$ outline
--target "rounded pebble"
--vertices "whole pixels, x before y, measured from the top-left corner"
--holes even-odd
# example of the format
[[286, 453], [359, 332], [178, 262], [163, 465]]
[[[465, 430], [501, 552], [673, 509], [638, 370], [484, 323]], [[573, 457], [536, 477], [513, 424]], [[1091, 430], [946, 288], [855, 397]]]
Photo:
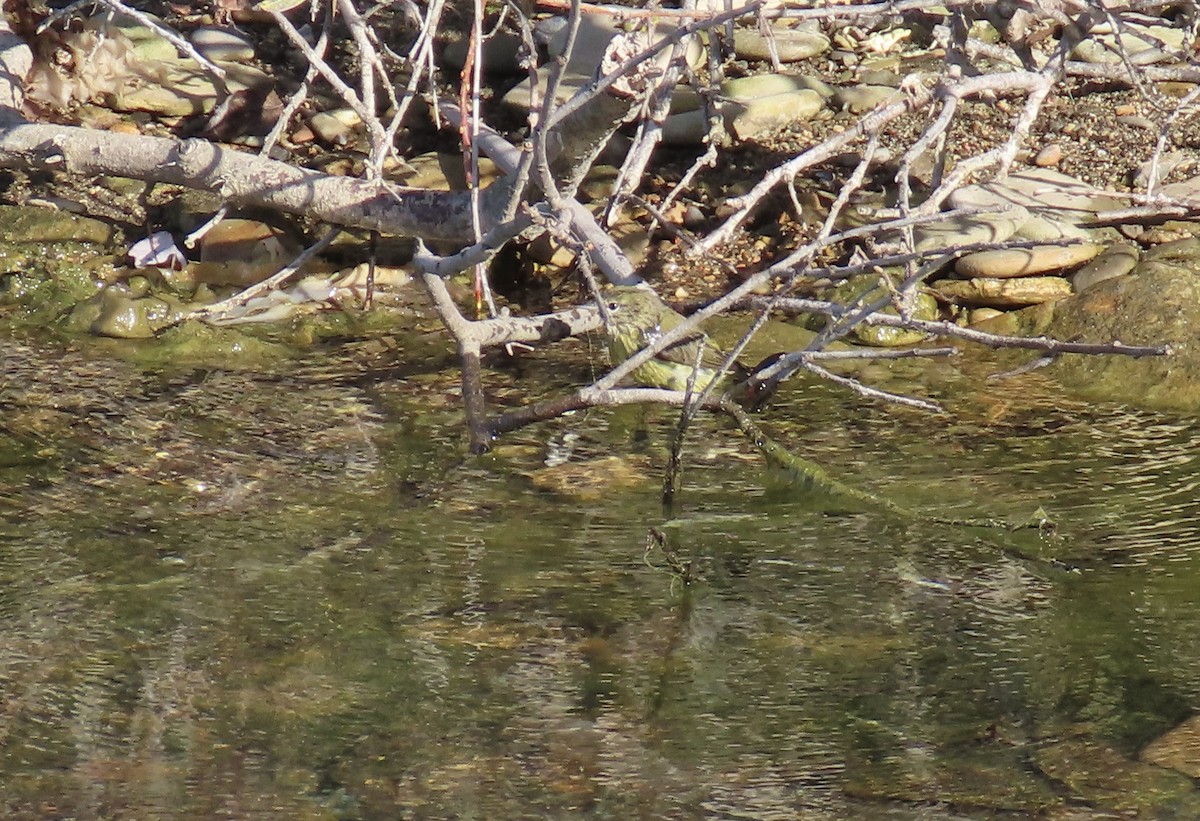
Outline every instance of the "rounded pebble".
[[890, 86], [880, 85], [859, 85], [846, 88], [840, 88], [835, 91], [834, 100], [837, 105], [844, 110], [856, 114], [866, 112], [885, 102], [901, 98], [902, 92]]
[[1008, 279], [996, 278], [976, 278], [968, 280], [939, 280], [931, 286], [943, 300], [960, 304], [1003, 308], [1028, 306], [1060, 299], [1073, 294], [1071, 284], [1064, 278], [1053, 276], [1034, 276]]
[[[831, 41], [823, 34], [814, 30], [773, 27], [772, 32], [776, 54], [781, 63], [794, 62], [807, 59], [822, 53], [829, 49]], [[753, 28], [737, 28], [734, 33], [734, 50], [738, 58], [749, 60], [771, 60], [771, 47], [761, 32]]]
[[1080, 292], [1100, 282], [1128, 274], [1136, 266], [1140, 255], [1138, 247], [1131, 243], [1119, 243], [1108, 248], [1099, 256], [1073, 275], [1072, 284], [1076, 292]]
[[1034, 164], [1040, 167], [1048, 167], [1057, 166], [1061, 161], [1063, 157], [1063, 149], [1058, 143], [1052, 143], [1043, 147], [1037, 154], [1034, 159]]
[[731, 105], [732, 117], [727, 118], [727, 126], [736, 139], [744, 141], [795, 122], [808, 120], [824, 108], [824, 99], [817, 93], [806, 88], [751, 100], [737, 107]]
[[1003, 312], [997, 309], [989, 307], [973, 308], [968, 315], [968, 324], [973, 325], [992, 319], [1003, 314]]
[[1067, 269], [1091, 260], [1101, 252], [1103, 246], [1087, 243], [1080, 243], [1075, 245], [1001, 249], [980, 252], [961, 257], [955, 264], [955, 271], [964, 277], [984, 277], [1005, 278], [1024, 277]]
[[204, 56], [214, 62], [224, 62], [237, 63], [252, 60], [255, 56], [254, 46], [250, 40], [233, 29], [214, 26], [203, 26], [194, 30], [189, 38], [193, 46]]
[[308, 120], [308, 126], [316, 135], [319, 139], [330, 145], [345, 145], [351, 138], [355, 128], [361, 121], [352, 109], [344, 108], [313, 114]]

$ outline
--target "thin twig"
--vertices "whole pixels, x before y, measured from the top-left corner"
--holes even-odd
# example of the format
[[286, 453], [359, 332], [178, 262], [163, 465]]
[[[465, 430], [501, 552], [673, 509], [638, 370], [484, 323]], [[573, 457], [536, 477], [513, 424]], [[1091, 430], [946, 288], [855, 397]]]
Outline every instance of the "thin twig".
[[213, 321], [219, 320], [232, 309], [243, 307], [251, 300], [272, 290], [298, 272], [329, 245], [342, 231], [341, 227], [333, 226], [328, 229], [324, 235], [276, 273], [256, 284], [248, 287], [225, 300], [195, 309], [187, 314], [183, 319], [199, 319]]

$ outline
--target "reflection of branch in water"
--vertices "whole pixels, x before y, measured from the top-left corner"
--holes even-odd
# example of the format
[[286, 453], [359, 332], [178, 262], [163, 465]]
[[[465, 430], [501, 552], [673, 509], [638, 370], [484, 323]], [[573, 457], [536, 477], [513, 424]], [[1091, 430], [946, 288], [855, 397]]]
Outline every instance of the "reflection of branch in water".
[[661, 551], [667, 567], [677, 580], [686, 586], [691, 584], [699, 578], [699, 559], [694, 554], [686, 563], [669, 541], [666, 534], [660, 528], [652, 527], [647, 533], [645, 550], [643, 556], [643, 560], [648, 567], [655, 567], [650, 561], [650, 556], [656, 548]]
[[[959, 338], [997, 349], [1016, 348], [1039, 350], [1049, 353], [1072, 353], [1092, 355], [1118, 355], [1135, 357], [1172, 355], [1173, 351], [1170, 345], [1165, 343], [1151, 346], [1128, 345], [1118, 341], [1111, 343], [1089, 343], [1056, 340], [1046, 337], [1025, 337], [996, 334], [957, 325], [952, 322], [936, 320], [925, 320], [882, 313], [876, 313], [863, 319], [866, 324], [918, 330], [934, 335]], [[833, 313], [839, 307], [834, 303], [818, 300], [782, 297], [772, 300], [773, 307], [783, 313]], [[768, 298], [755, 298], [749, 303], [757, 308], [768, 303]]]
[[906, 508], [891, 500], [862, 490], [833, 477], [823, 468], [814, 462], [794, 454], [770, 438], [743, 408], [723, 397], [719, 401], [718, 409], [732, 418], [747, 437], [764, 456], [770, 465], [785, 470], [798, 489], [808, 492], [819, 492], [867, 504], [879, 509], [910, 519], [922, 519], [937, 523], [969, 527], [996, 528], [1010, 530], [1052, 526], [1046, 514], [1040, 508], [1028, 521], [1016, 523], [990, 518], [961, 518], [930, 515]]

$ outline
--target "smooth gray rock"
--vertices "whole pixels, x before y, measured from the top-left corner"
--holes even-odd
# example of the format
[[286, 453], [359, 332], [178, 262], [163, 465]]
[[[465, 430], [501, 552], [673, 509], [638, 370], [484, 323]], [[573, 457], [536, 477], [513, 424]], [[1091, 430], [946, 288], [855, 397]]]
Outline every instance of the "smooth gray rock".
[[794, 91], [758, 98], [739, 105], [730, 106], [730, 114], [726, 120], [726, 128], [740, 141], [751, 139], [793, 123], [809, 120], [824, 108], [824, 101], [820, 95], [808, 89]]
[[1083, 225], [1093, 220], [1095, 214], [1100, 211], [1123, 207], [1125, 203], [1124, 199], [1095, 193], [1092, 186], [1076, 178], [1051, 169], [1038, 168], [1025, 170], [1012, 174], [1001, 180], [964, 187], [950, 195], [949, 204], [955, 208], [975, 207], [982, 208], [999, 208], [1011, 205], [1019, 205], [1036, 214], [1076, 225]]
[[1012, 237], [1021, 225], [1029, 219], [1029, 212], [1020, 206], [1009, 210], [990, 213], [980, 213], [967, 216], [954, 216], [914, 227], [914, 236], [916, 251], [924, 253], [940, 251], [959, 246], [980, 243], [1000, 243]]
[[1103, 246], [1087, 243], [1080, 243], [1072, 245], [1042, 246], [1031, 248], [1011, 248], [980, 252], [962, 257], [956, 262], [955, 269], [958, 274], [967, 277], [995, 277], [1002, 278], [1025, 277], [1069, 269], [1093, 259], [1102, 251]]
[[255, 50], [252, 42], [235, 29], [213, 26], [204, 26], [194, 30], [189, 36], [190, 43], [204, 56], [215, 62], [226, 62], [233, 63], [251, 61], [255, 56]]
[[[830, 41], [823, 33], [810, 29], [773, 26], [771, 30], [778, 59], [784, 63], [800, 61], [823, 53], [829, 49]], [[771, 60], [770, 46], [765, 36], [755, 28], [736, 28], [734, 34], [734, 50], [738, 58], [749, 60]]]
[[1109, 247], [1095, 259], [1075, 273], [1072, 278], [1072, 284], [1076, 292], [1081, 292], [1103, 281], [1128, 274], [1134, 269], [1138, 262], [1140, 255], [1139, 247], [1132, 243], [1118, 243]]

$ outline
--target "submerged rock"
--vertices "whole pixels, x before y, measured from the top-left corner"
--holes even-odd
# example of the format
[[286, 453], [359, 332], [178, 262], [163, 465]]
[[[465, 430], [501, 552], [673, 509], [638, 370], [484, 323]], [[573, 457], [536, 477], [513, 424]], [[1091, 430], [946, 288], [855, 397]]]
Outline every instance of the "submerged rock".
[[1153, 741], [1142, 750], [1139, 758], [1146, 763], [1175, 770], [1193, 779], [1200, 778], [1200, 716], [1193, 716]]
[[[925, 340], [926, 332], [890, 326], [861, 323], [852, 330], [851, 337], [864, 344], [882, 347], [913, 345]], [[847, 305], [866, 305], [886, 297], [890, 294], [880, 283], [879, 276], [865, 275], [850, 280], [837, 288], [834, 293], [835, 301]], [[915, 319], [934, 320], [938, 318], [938, 305], [936, 299], [928, 293], [921, 291], [916, 294], [911, 314]], [[883, 313], [897, 315], [896, 309], [890, 306], [883, 309]]]
[[1090, 804], [1138, 817], [1173, 818], [1197, 817], [1200, 812], [1200, 800], [1191, 781], [1178, 773], [1129, 759], [1100, 742], [1087, 739], [1068, 739], [1040, 747], [1035, 753], [1034, 764], [1047, 776], [1065, 785]]
[[86, 243], [104, 246], [115, 240], [116, 232], [112, 226], [102, 221], [51, 209], [20, 206], [0, 205], [0, 235], [5, 243], [18, 247], [27, 245], [41, 250], [46, 244], [63, 242]]
[[1020, 748], [997, 745], [958, 746], [952, 750], [931, 750], [924, 748], [903, 750], [889, 749], [893, 741], [880, 725], [859, 719], [854, 728], [855, 737], [869, 742], [874, 755], [852, 755], [846, 765], [845, 788], [847, 795], [875, 802], [905, 802], [910, 803], [943, 802], [966, 807], [986, 808], [1003, 816], [1017, 812], [1022, 817], [1039, 817], [1064, 803], [1046, 781], [1038, 778], [1022, 763], [1023, 752]]
[[202, 236], [199, 245], [199, 262], [191, 264], [186, 270], [196, 282], [218, 285], [246, 286], [258, 282], [275, 273], [299, 253], [302, 246], [297, 238], [282, 228], [255, 220], [240, 218], [226, 218]]
[[101, 286], [97, 281], [110, 266], [109, 246], [117, 233], [112, 227], [100, 221], [43, 208], [0, 206], [0, 303], [5, 308], [0, 314], [8, 327], [24, 326], [41, 327], [58, 320], [79, 302], [93, 296]]
[[542, 468], [530, 473], [528, 477], [533, 486], [539, 490], [584, 500], [601, 498], [615, 489], [636, 487], [650, 484], [650, 480], [643, 467], [626, 457], [608, 456], [584, 462], [570, 462]]

